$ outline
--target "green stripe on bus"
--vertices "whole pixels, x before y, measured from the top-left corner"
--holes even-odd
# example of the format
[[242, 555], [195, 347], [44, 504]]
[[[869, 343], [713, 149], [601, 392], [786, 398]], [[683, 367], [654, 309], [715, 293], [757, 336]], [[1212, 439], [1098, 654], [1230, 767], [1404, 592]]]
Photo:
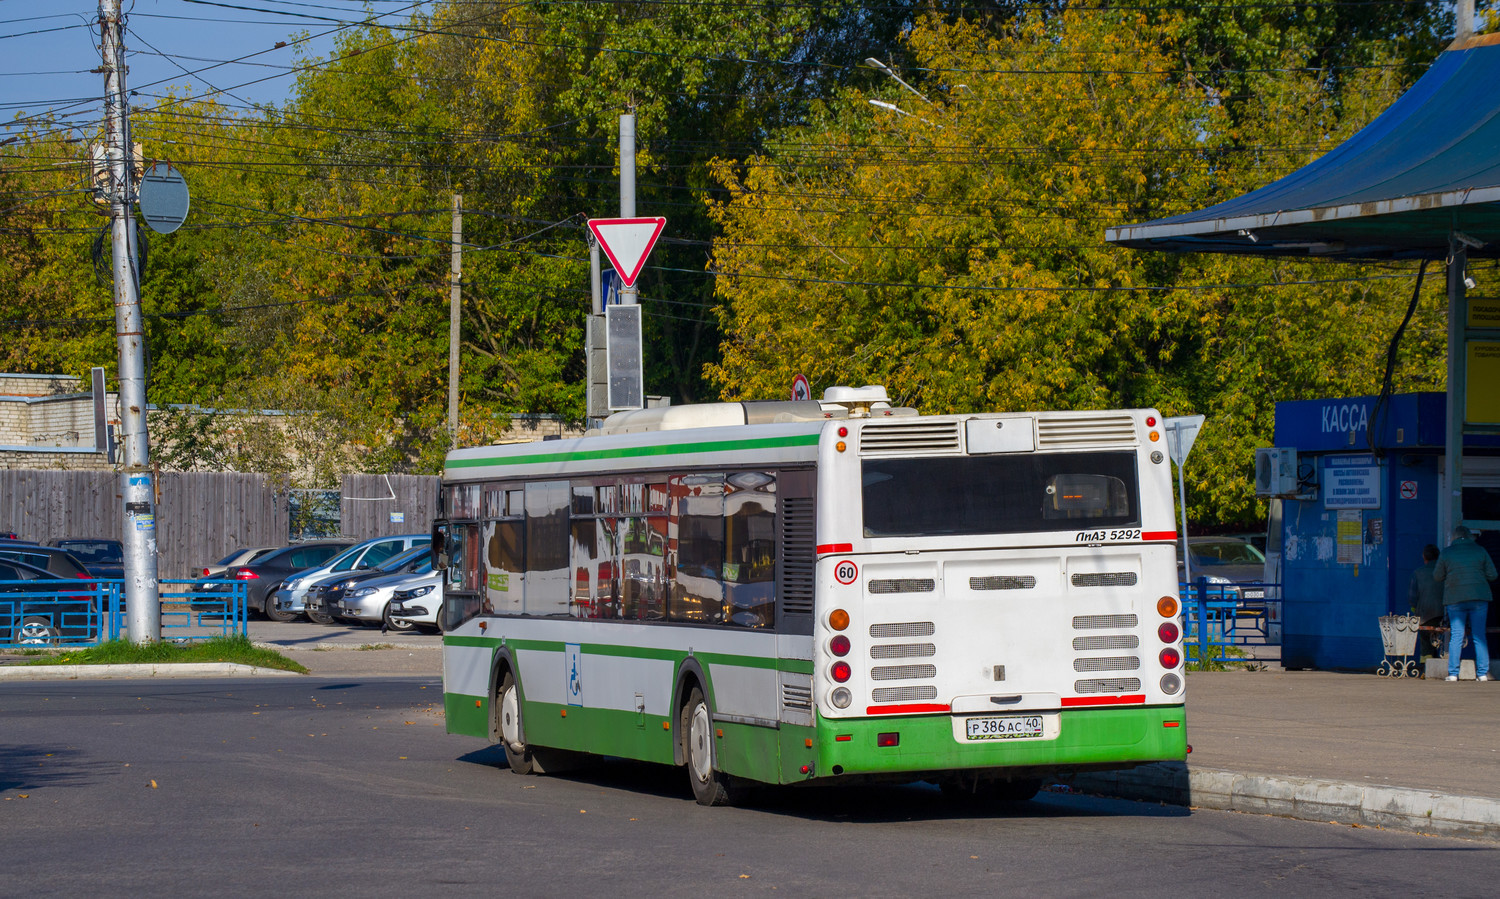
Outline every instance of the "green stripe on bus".
[[[784, 671], [790, 673], [811, 674], [814, 666], [810, 660], [792, 659], [709, 652], [696, 652], [691, 656], [712, 665], [723, 665]], [[585, 655], [648, 659], [677, 662], [689, 657], [688, 651], [612, 644], [580, 643], [580, 651]], [[444, 642], [449, 646], [496, 648], [502, 644], [514, 650], [520, 651], [564, 653], [567, 643], [559, 641], [528, 640], [508, 638], [446, 636]]]
[[446, 471], [468, 468], [629, 458], [753, 450], [818, 445], [819, 434], [782, 437], [718, 441], [704, 441], [692, 443], [651, 446], [627, 447], [605, 450], [589, 450], [448, 460], [445, 466]]

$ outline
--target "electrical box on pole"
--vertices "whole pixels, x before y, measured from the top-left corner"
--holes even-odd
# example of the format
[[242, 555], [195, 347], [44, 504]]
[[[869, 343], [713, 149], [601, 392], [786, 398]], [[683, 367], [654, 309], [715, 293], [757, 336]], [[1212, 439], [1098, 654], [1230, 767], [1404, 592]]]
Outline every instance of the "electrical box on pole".
[[591, 419], [603, 419], [612, 413], [609, 407], [609, 373], [607, 353], [607, 323], [605, 314], [588, 315], [586, 331], [586, 365], [587, 371], [586, 394], [586, 416]]
[[642, 352], [641, 307], [634, 304], [606, 306], [606, 348], [608, 379], [608, 405], [611, 412], [644, 408]]

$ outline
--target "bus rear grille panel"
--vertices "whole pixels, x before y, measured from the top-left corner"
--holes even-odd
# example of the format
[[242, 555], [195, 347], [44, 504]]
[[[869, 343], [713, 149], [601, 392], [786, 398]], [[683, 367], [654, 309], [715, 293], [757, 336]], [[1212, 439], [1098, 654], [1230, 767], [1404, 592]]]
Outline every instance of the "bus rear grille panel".
[[1089, 416], [1039, 417], [1037, 424], [1038, 449], [1046, 449], [1106, 445], [1134, 446], [1137, 441], [1135, 422], [1130, 414], [1102, 414]]
[[1074, 688], [1075, 692], [1081, 694], [1124, 693], [1141, 690], [1141, 681], [1137, 678], [1112, 678], [1108, 679], [1075, 680]]
[[870, 625], [870, 637], [875, 638], [895, 638], [932, 636], [935, 632], [934, 622], [902, 622], [900, 623], [879, 623]]
[[868, 591], [872, 594], [922, 593], [935, 591], [935, 580], [930, 578], [905, 578], [903, 579], [876, 579], [868, 582]]
[[1124, 629], [1137, 627], [1139, 623], [1137, 614], [1118, 614], [1076, 616], [1072, 618], [1072, 627], [1077, 630], [1094, 629]]
[[936, 699], [937, 695], [936, 687], [928, 685], [920, 686], [890, 687], [875, 688], [872, 692], [872, 701], [878, 703], [930, 701]]
[[860, 453], [866, 456], [920, 454], [958, 452], [960, 448], [958, 421], [919, 421], [915, 422], [897, 421], [867, 423], [860, 431]]
[[935, 656], [935, 645], [930, 643], [917, 643], [913, 644], [879, 644], [871, 647], [870, 654], [872, 658], [881, 659], [930, 657]]
[[969, 578], [969, 586], [972, 591], [1002, 590], [1034, 589], [1037, 582], [1035, 576], [974, 576]]
[[1070, 580], [1072, 585], [1076, 587], [1110, 587], [1135, 586], [1139, 580], [1136, 572], [1104, 572], [1102, 573], [1076, 573], [1071, 575]]
[[917, 664], [915, 665], [887, 666], [878, 666], [871, 669], [870, 675], [872, 679], [877, 680], [931, 679], [936, 677], [936, 666], [928, 664]]
[[1073, 663], [1074, 670], [1081, 673], [1088, 672], [1123, 671], [1138, 670], [1140, 666], [1140, 658], [1135, 656], [1124, 656], [1120, 657], [1088, 657], [1075, 659]]
[[1072, 646], [1075, 651], [1135, 649], [1139, 646], [1139, 638], [1131, 633], [1122, 635], [1096, 635], [1073, 638]]

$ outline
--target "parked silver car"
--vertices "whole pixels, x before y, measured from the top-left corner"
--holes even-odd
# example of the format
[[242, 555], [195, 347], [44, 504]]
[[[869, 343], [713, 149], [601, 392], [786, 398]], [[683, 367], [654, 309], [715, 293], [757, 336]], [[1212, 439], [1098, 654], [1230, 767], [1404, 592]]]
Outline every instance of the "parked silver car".
[[364, 582], [346, 593], [335, 614], [342, 619], [358, 621], [364, 623], [381, 623], [385, 629], [401, 631], [412, 630], [417, 624], [406, 618], [398, 619], [392, 617], [389, 607], [397, 590], [411, 592], [431, 585], [441, 592], [443, 571], [432, 572], [430, 557], [412, 573], [393, 575]]
[[[319, 567], [307, 570], [285, 580], [273, 599], [277, 612], [290, 616], [308, 611], [306, 605], [307, 590], [313, 585], [348, 572], [374, 568], [391, 557], [416, 546], [429, 545], [431, 538], [430, 534], [409, 534], [387, 537], [374, 538], [356, 544]], [[316, 609], [308, 617], [325, 624], [330, 620], [322, 609]]]

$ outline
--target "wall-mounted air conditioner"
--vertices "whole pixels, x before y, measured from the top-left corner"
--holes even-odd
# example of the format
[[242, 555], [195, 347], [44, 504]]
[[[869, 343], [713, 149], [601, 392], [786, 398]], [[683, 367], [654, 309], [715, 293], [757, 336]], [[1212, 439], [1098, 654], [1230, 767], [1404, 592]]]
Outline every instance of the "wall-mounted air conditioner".
[[1298, 473], [1298, 456], [1295, 448], [1279, 447], [1257, 448], [1255, 459], [1255, 492], [1258, 497], [1293, 497], [1299, 494]]

